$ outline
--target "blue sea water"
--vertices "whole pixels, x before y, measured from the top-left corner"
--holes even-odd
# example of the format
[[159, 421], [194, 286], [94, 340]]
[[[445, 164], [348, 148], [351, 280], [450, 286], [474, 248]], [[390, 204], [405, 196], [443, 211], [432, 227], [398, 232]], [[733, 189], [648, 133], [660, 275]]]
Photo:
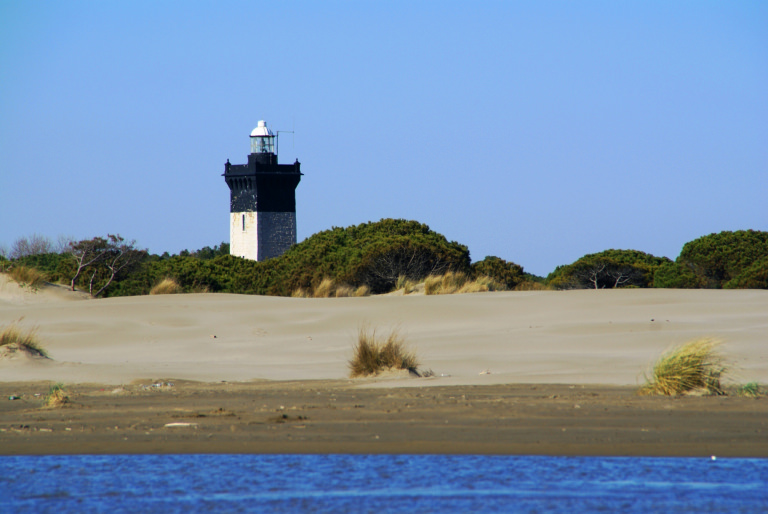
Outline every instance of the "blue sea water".
[[625, 512], [703, 512], [744, 513], [768, 512], [768, 459], [653, 458], [430, 455], [97, 455], [0, 457], [0, 513], [129, 512], [399, 512]]

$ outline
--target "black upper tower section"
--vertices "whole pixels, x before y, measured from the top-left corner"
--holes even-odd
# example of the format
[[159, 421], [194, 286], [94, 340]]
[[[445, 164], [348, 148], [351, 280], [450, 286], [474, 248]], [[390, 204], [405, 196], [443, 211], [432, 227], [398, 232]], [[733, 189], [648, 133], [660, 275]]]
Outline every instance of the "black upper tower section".
[[251, 135], [251, 146], [252, 152], [248, 157], [248, 163], [240, 165], [225, 163], [225, 180], [230, 189], [230, 212], [295, 212], [295, 190], [301, 178], [300, 165], [298, 159], [294, 164], [286, 165], [278, 164], [273, 142], [274, 136], [262, 120]]

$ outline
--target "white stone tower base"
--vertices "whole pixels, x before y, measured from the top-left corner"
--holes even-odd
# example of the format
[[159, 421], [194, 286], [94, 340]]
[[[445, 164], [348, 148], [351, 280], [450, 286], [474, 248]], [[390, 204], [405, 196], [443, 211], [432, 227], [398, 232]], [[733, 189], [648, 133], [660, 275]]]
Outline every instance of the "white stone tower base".
[[230, 254], [252, 260], [262, 261], [282, 255], [297, 241], [295, 212], [252, 212], [230, 212]]

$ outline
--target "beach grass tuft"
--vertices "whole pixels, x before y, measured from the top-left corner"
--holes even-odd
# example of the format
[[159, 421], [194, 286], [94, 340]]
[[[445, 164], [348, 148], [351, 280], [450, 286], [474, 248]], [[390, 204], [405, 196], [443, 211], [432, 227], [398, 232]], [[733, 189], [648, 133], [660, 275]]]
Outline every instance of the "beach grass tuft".
[[349, 297], [354, 296], [355, 289], [347, 284], [339, 284], [335, 289], [334, 296], [338, 298], [345, 297]]
[[762, 392], [758, 383], [756, 382], [750, 382], [741, 386], [737, 390], [737, 395], [747, 397], [756, 398], [760, 396]]
[[503, 284], [488, 276], [480, 276], [473, 280], [466, 273], [449, 271], [442, 275], [432, 275], [426, 278], [424, 284], [424, 290], [426, 295], [450, 294], [455, 294], [494, 291], [502, 291], [507, 289]]
[[358, 331], [358, 339], [353, 351], [353, 358], [349, 361], [350, 377], [356, 377], [376, 375], [383, 371], [403, 369], [416, 372], [418, 364], [415, 355], [406, 350], [404, 338], [400, 335], [398, 329], [393, 329], [386, 338], [381, 338], [373, 328], [361, 327]]
[[412, 280], [405, 276], [401, 275], [397, 279], [394, 291], [403, 290], [403, 294], [408, 294], [414, 291], [418, 283], [417, 281]]
[[165, 277], [159, 282], [151, 288], [149, 295], [178, 294], [183, 292], [182, 288], [174, 278], [170, 277]]
[[310, 298], [312, 297], [311, 292], [301, 287], [298, 288], [292, 291], [291, 296], [291, 297], [296, 298]]
[[8, 270], [8, 275], [20, 285], [28, 287], [32, 290], [36, 291], [46, 283], [47, 278], [45, 274], [33, 267], [21, 265], [22, 266], [14, 266]]
[[329, 278], [324, 278], [316, 288], [314, 288], [313, 297], [318, 298], [327, 298], [332, 297], [334, 293], [336, 288], [333, 280]]
[[63, 383], [55, 383], [50, 387], [49, 391], [44, 400], [44, 408], [59, 408], [70, 402], [69, 401], [68, 393]]
[[692, 341], [671, 349], [661, 356], [659, 360], [654, 364], [650, 378], [646, 375], [646, 384], [640, 388], [639, 393], [645, 395], [666, 395], [671, 396], [698, 391], [713, 395], [725, 394], [719, 380], [726, 370], [723, 360], [717, 350], [719, 342], [705, 338]]
[[291, 292], [291, 297], [298, 298], [330, 298], [355, 297], [370, 296], [370, 288], [366, 285], [362, 285], [356, 288], [348, 284], [344, 283], [337, 284], [330, 278], [324, 278], [316, 288], [310, 288], [298, 287]]
[[6, 347], [12, 351], [16, 351], [20, 350], [36, 356], [45, 357], [49, 357], [45, 349], [42, 348], [36, 334], [36, 328], [23, 332], [17, 323], [13, 323], [0, 330], [0, 347]]
[[352, 296], [357, 297], [361, 297], [370, 296], [371, 294], [370, 288], [366, 285], [364, 284], [356, 288]]

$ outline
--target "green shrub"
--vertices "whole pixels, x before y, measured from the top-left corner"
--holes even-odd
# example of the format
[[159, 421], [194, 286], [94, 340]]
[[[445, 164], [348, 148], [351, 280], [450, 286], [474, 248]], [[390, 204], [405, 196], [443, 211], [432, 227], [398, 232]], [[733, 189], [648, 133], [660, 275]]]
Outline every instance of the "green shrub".
[[401, 276], [414, 281], [420, 281], [432, 273], [450, 270], [469, 272], [469, 252], [465, 246], [449, 241], [443, 236], [430, 230], [428, 226], [412, 221], [388, 219], [344, 228], [335, 228], [315, 234], [301, 243], [293, 246], [282, 256], [258, 264], [245, 276], [238, 276], [232, 281], [233, 292], [281, 295], [287, 295], [300, 288], [314, 291], [326, 277], [338, 284], [347, 284], [355, 288], [366, 285], [373, 294], [385, 293], [393, 290]]
[[768, 289], [768, 256], [756, 261], [751, 265], [742, 271], [734, 278], [722, 285], [727, 289]]
[[43, 254], [30, 255], [18, 258], [13, 261], [14, 266], [25, 266], [34, 268], [46, 276], [48, 281], [55, 283], [62, 282], [68, 282], [74, 274], [73, 271], [70, 275], [71, 267], [70, 258], [67, 254], [57, 253], [47, 253]]
[[655, 271], [653, 277], [653, 286], [656, 288], [682, 288], [693, 289], [701, 287], [700, 281], [692, 271], [687, 267], [677, 262], [667, 262], [660, 265]]
[[741, 230], [733, 232], [726, 231], [702, 237], [685, 244], [677, 261], [681, 265], [687, 267], [698, 279], [702, 287], [713, 288], [720, 288], [730, 281], [736, 279], [730, 287], [745, 287], [737, 284], [748, 284], [751, 278], [745, 277], [742, 282], [738, 280], [739, 275], [754, 265], [758, 266], [753, 275], [759, 284], [761, 274], [758, 262], [762, 262], [768, 255], [768, 232], [749, 230]]
[[507, 289], [511, 290], [524, 281], [525, 273], [524, 275], [523, 267], [495, 256], [488, 256], [481, 261], [476, 262], [471, 265], [472, 276], [476, 278], [483, 276], [488, 277], [501, 284]]
[[607, 250], [599, 253], [585, 255], [570, 265], [560, 266], [547, 277], [546, 283], [556, 289], [564, 289], [583, 288], [598, 289], [624, 287], [648, 287], [652, 285], [655, 271], [662, 265], [671, 262], [667, 257], [658, 257], [636, 250]]

